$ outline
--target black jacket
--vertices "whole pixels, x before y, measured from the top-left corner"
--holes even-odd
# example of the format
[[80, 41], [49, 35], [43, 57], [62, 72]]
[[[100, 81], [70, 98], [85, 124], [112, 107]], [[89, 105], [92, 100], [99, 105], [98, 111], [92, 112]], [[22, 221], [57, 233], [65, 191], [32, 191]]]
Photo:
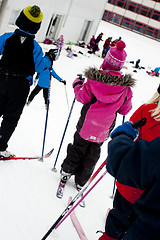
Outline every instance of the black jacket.
[[150, 142], [143, 140], [138, 140], [135, 144], [127, 135], [119, 135], [109, 142], [108, 148], [107, 169], [109, 173], [113, 176], [122, 184], [137, 188], [144, 189], [145, 190], [139, 199], [135, 202], [133, 206], [136, 216], [136, 220], [128, 230], [126, 234], [123, 239], [132, 240], [152, 240], [152, 239], [156, 240], [160, 239], [160, 153], [159, 149], [160, 143], [160, 137], [157, 138]]

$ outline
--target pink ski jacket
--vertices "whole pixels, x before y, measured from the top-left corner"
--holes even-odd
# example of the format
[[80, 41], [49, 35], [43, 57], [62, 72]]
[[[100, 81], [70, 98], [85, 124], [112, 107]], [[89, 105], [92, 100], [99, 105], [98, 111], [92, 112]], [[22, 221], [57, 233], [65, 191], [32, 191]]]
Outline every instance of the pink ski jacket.
[[120, 72], [103, 70], [103, 71], [91, 67], [84, 72], [86, 79], [88, 80], [85, 83], [77, 78], [73, 83], [74, 91], [76, 100], [80, 102], [84, 105], [81, 111], [81, 116], [79, 120], [77, 125], [77, 129], [79, 133], [82, 138], [88, 141], [101, 143], [106, 140], [111, 130], [111, 125], [114, 125], [117, 113], [125, 115], [131, 110], [132, 106], [131, 100], [132, 96], [132, 92], [131, 87], [133, 87], [136, 81], [128, 74], [123, 76]]

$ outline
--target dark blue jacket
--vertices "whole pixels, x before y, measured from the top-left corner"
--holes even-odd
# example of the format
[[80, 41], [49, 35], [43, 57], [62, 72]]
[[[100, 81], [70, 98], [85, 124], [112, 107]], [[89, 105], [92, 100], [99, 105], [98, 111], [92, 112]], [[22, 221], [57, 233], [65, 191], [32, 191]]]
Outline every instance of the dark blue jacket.
[[150, 142], [143, 140], [138, 140], [137, 142], [133, 142], [127, 135], [121, 135], [114, 138], [109, 143], [108, 148], [107, 169], [109, 173], [113, 176], [122, 184], [141, 189], [145, 190], [139, 199], [134, 203], [133, 207], [136, 214], [136, 218], [135, 221], [129, 229], [123, 239], [132, 240], [152, 240], [152, 239], [156, 240], [160, 239], [160, 137], [157, 138]]

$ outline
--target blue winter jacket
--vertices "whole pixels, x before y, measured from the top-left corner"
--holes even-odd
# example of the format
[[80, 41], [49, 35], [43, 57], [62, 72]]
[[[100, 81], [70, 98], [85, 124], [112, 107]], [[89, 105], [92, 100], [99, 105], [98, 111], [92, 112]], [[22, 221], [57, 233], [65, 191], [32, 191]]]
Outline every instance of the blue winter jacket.
[[[39, 76], [38, 85], [43, 88], [49, 88], [50, 73], [49, 69], [46, 69], [40, 73]], [[58, 80], [61, 81], [61, 79], [56, 73], [53, 69], [52, 67], [52, 76]]]
[[[36, 72], [40, 72], [44, 70], [46, 68], [50, 69], [49, 68], [51, 64], [51, 61], [45, 56], [43, 57], [44, 54], [40, 45], [33, 39], [34, 43], [33, 57], [35, 66], [35, 70]], [[0, 36], [0, 55], [4, 54], [3, 53], [6, 40], [14, 34], [16, 33], [12, 32], [7, 32], [9, 33], [4, 33], [4, 34]], [[20, 29], [18, 29], [18, 30], [24, 34], [32, 36], [34, 39], [34, 35], [26, 32]], [[33, 76], [28, 76], [27, 78], [31, 83], [32, 81]], [[14, 31], [17, 31], [17, 28], [16, 30]], [[14, 46], [13, 47], [14, 49]]]
[[127, 136], [123, 134], [114, 138], [109, 143], [108, 147], [107, 168], [108, 172], [117, 179], [119, 183], [144, 190], [144, 191], [140, 198], [136, 200], [133, 206], [134, 211], [136, 215], [136, 218], [132, 225], [129, 228], [123, 238], [125, 240], [156, 240], [160, 239], [160, 152], [159, 148], [160, 144], [160, 137], [157, 138], [150, 142], [143, 140], [139, 139], [137, 142], [133, 142], [132, 139]]

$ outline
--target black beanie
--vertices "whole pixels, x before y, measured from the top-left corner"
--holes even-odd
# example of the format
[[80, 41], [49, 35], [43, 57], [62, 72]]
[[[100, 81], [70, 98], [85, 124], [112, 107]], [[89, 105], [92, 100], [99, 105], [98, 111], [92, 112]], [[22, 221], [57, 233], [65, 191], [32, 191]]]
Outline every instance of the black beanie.
[[21, 29], [32, 34], [36, 34], [37, 32], [40, 28], [43, 17], [43, 14], [38, 6], [34, 5], [33, 7], [29, 6], [25, 8], [21, 11], [19, 16], [18, 17], [16, 21], [16, 25]]

